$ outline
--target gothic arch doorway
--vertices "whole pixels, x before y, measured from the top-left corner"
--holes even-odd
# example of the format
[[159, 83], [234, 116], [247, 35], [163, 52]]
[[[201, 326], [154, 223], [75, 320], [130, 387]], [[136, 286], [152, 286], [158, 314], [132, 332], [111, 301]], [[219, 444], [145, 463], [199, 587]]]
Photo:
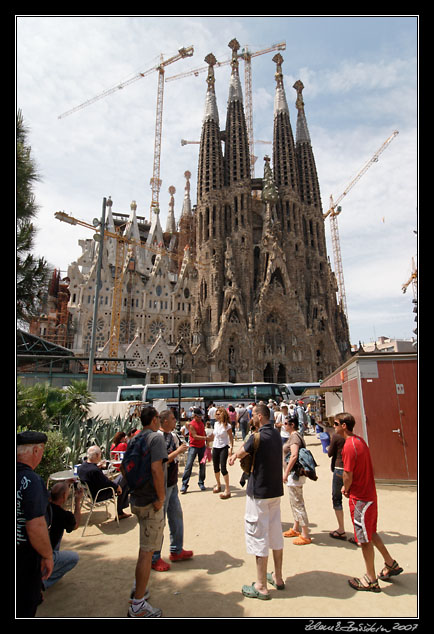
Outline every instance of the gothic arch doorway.
[[286, 369], [284, 365], [280, 364], [279, 365], [277, 378], [277, 382], [280, 383], [286, 383]]
[[270, 383], [274, 382], [273, 371], [270, 363], [268, 363], [264, 370], [264, 382], [270, 382]]

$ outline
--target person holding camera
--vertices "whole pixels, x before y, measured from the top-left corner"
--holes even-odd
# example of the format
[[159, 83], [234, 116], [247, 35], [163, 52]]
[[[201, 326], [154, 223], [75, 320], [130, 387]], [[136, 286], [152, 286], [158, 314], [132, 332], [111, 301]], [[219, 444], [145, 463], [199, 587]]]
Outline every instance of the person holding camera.
[[[69, 533], [78, 528], [81, 518], [81, 501], [83, 497], [83, 491], [74, 480], [68, 480], [56, 483], [50, 490], [50, 505], [52, 518], [49, 530], [50, 541], [53, 549], [53, 558], [54, 564], [52, 574], [43, 582], [45, 590], [58, 581], [78, 563], [79, 557], [78, 553], [66, 550], [60, 551], [60, 544], [65, 530]], [[63, 508], [69, 494], [70, 484], [74, 484], [74, 513]]]

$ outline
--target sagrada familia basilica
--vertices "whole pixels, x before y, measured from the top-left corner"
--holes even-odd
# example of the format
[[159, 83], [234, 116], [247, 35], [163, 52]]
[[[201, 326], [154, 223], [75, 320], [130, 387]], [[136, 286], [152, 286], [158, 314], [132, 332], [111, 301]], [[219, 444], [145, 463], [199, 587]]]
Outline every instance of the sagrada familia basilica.
[[[273, 57], [276, 67], [272, 158], [264, 157], [263, 178], [251, 177], [250, 154], [237, 56], [238, 42], [231, 40], [232, 58], [225, 127], [221, 129], [215, 89], [214, 55], [207, 55], [208, 70], [197, 174], [197, 201], [193, 205], [190, 196], [191, 172], [187, 172], [182, 210], [176, 223], [174, 207], [174, 188], [169, 189], [170, 199], [166, 228], [162, 228], [157, 207], [150, 222], [137, 215], [137, 206], [133, 200], [129, 214], [115, 212], [111, 198], [107, 202], [107, 232], [117, 229], [135, 245], [125, 253], [118, 343], [118, 357], [128, 358], [128, 367], [143, 372], [143, 382], [177, 382], [177, 371], [173, 355], [180, 342], [186, 354], [182, 381], [268, 381], [273, 382], [316, 381], [328, 375], [350, 355], [349, 331], [345, 315], [337, 300], [337, 283], [327, 255], [319, 182], [304, 107], [302, 81], [294, 83], [297, 115], [296, 134], [294, 139], [283, 79], [281, 53]], [[78, 356], [89, 355], [96, 283], [98, 244], [91, 239], [79, 240], [83, 252], [76, 262], [71, 263], [63, 280], [56, 271], [51, 282], [45, 316], [31, 326], [38, 336], [54, 337]], [[116, 260], [116, 239], [106, 237], [103, 248], [96, 337], [96, 358], [108, 357]]]

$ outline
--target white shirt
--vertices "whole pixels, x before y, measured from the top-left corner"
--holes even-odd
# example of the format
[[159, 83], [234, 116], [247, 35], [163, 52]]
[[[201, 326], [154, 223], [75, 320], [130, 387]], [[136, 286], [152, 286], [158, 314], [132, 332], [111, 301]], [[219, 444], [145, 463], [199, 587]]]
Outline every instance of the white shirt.
[[216, 422], [214, 426], [214, 436], [213, 447], [217, 449], [218, 448], [222, 448], [231, 444], [228, 432], [228, 430], [231, 430], [231, 425], [229, 424], [227, 430], [222, 422]]
[[211, 407], [208, 411], [208, 415], [210, 419], [211, 420], [215, 420], [215, 417], [217, 409], [216, 407]]

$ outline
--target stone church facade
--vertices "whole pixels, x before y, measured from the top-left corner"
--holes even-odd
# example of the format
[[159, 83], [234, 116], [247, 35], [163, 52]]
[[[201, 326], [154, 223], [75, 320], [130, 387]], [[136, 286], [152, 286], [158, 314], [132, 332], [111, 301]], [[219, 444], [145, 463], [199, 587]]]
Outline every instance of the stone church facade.
[[[265, 157], [263, 178], [251, 178], [250, 157], [237, 55], [238, 41], [231, 40], [232, 66], [224, 130], [220, 128], [213, 67], [216, 61], [212, 53], [205, 58], [209, 66], [198, 162], [196, 206], [192, 206], [190, 198], [190, 172], [185, 173], [186, 183], [181, 214], [176, 224], [174, 210], [174, 188], [169, 188], [170, 198], [166, 230], [162, 230], [158, 210], [154, 210], [152, 223], [137, 215], [134, 201], [129, 214], [115, 214], [112, 201], [108, 200], [107, 229], [113, 231], [117, 227], [135, 243], [125, 255], [118, 357], [130, 358], [129, 367], [142, 371], [146, 382], [177, 382], [177, 373], [173, 355], [180, 342], [186, 352], [183, 381], [270, 381], [275, 382], [316, 381], [326, 376], [350, 355], [349, 331], [345, 316], [336, 299], [337, 284], [327, 256], [319, 183], [304, 109], [302, 81], [295, 82], [297, 119], [295, 140], [293, 135], [283, 80], [281, 54], [276, 55], [273, 149], [272, 158]], [[89, 350], [95, 292], [98, 245], [92, 240], [81, 240], [82, 256], [68, 267], [69, 310], [73, 335], [72, 348], [77, 355], [87, 355]], [[104, 241], [96, 341], [96, 357], [108, 357], [116, 250], [115, 239], [109, 238]]]

